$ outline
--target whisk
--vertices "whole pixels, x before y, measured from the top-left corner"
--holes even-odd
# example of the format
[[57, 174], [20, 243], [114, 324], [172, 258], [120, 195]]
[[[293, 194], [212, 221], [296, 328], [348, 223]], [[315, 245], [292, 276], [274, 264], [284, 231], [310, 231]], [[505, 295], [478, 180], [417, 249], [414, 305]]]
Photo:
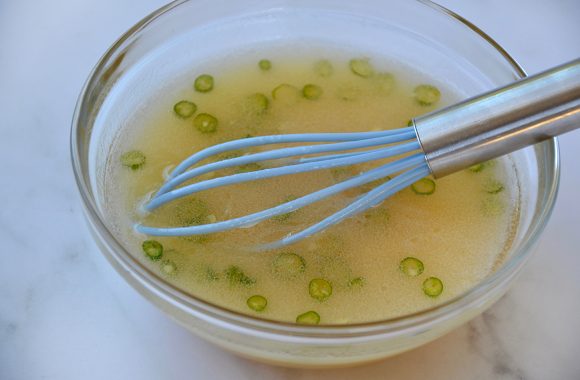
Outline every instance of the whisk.
[[[429, 175], [438, 178], [556, 136], [580, 127], [580, 58], [571, 62], [457, 104], [411, 120], [409, 127], [394, 130], [353, 133], [316, 133], [260, 136], [231, 141], [209, 147], [194, 154], [179, 164], [159, 190], [144, 207], [149, 212], [171, 201], [202, 191], [224, 186], [262, 179], [371, 162], [401, 155], [405, 156], [333, 185], [265, 210], [232, 219], [206, 224], [181, 227], [160, 228], [136, 224], [136, 230], [145, 234], [157, 236], [181, 236], [207, 234], [253, 225], [264, 220], [286, 214], [343, 191], [382, 179], [386, 181], [353, 201], [343, 209], [300, 231], [289, 235], [278, 241], [261, 245], [258, 249], [273, 249], [299, 241], [379, 204], [392, 195]], [[204, 180], [181, 186], [186, 182], [213, 171], [260, 162], [284, 159], [284, 165]], [[303, 146], [295, 146], [254, 153], [193, 167], [201, 161], [224, 152], [268, 145], [290, 143], [317, 143]]]

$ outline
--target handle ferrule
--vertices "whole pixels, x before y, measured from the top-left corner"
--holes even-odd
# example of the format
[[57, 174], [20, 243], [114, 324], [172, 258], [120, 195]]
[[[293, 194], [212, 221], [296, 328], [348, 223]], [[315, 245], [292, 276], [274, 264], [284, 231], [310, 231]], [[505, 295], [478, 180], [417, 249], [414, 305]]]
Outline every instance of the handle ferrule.
[[437, 178], [542, 141], [580, 127], [580, 58], [571, 62], [457, 104], [414, 119], [416, 132], [433, 175]]

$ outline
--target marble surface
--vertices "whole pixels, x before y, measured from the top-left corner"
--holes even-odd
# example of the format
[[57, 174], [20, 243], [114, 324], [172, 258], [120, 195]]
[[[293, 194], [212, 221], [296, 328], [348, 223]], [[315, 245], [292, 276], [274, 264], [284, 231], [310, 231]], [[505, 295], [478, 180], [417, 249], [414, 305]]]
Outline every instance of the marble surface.
[[[348, 369], [319, 371], [277, 368], [237, 358], [193, 336], [177, 326], [130, 288], [113, 270], [98, 251], [84, 223], [69, 161], [68, 135], [71, 116], [80, 89], [91, 68], [107, 47], [136, 21], [163, 4], [163, 0], [122, 1], [118, 0], [41, 0], [31, 1], [0, 0], [0, 252], [0, 380], [138, 379], [432, 379], [580, 379], [580, 232], [580, 203], [577, 198], [580, 187], [580, 130], [561, 139], [562, 179], [558, 203], [537, 252], [509, 293], [481, 317], [426, 346], [375, 364]], [[499, 41], [531, 73], [580, 56], [580, 0], [442, 0], [443, 4], [470, 19]]]

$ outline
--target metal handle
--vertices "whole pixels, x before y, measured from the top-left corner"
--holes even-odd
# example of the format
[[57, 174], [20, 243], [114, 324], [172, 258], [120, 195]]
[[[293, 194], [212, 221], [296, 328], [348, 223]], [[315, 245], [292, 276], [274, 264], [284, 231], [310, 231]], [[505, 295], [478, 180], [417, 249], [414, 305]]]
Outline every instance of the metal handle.
[[432, 174], [437, 178], [556, 136], [580, 127], [580, 58], [571, 62], [462, 102], [415, 119], [415, 128]]

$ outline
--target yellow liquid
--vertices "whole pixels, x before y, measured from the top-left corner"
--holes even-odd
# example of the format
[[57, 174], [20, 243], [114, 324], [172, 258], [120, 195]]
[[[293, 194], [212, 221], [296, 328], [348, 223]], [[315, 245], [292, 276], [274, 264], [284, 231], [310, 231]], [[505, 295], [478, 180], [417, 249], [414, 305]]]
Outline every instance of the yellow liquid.
[[[124, 127], [111, 150], [105, 187], [114, 224], [127, 248], [146, 265], [176, 286], [197, 297], [223, 307], [263, 318], [294, 322], [298, 315], [310, 310], [318, 312], [322, 324], [362, 322], [397, 317], [431, 307], [465, 292], [492, 272], [509, 245], [517, 212], [516, 188], [507, 159], [486, 164], [480, 172], [466, 170], [436, 181], [436, 191], [430, 195], [418, 195], [410, 188], [405, 189], [371, 210], [346, 220], [309, 239], [278, 250], [257, 253], [248, 248], [254, 245], [273, 241], [305, 228], [342, 208], [372, 187], [353, 189], [275, 220], [268, 220], [251, 227], [202, 237], [149, 237], [136, 233], [131, 226], [137, 222], [155, 226], [181, 226], [201, 220], [195, 215], [203, 208], [202, 222], [228, 219], [264, 209], [328, 186], [376, 166], [376, 163], [277, 178], [206, 191], [171, 203], [145, 215], [138, 211], [142, 204], [164, 181], [163, 175], [189, 155], [214, 144], [246, 136], [309, 132], [348, 132], [403, 128], [409, 119], [455, 101], [459, 97], [440, 82], [384, 58], [372, 57], [370, 61], [377, 73], [392, 73], [395, 79], [393, 86], [353, 74], [347, 62], [358, 54], [337, 50], [315, 50], [297, 53], [287, 49], [240, 53], [236, 58], [205, 63], [156, 95], [155, 102], [135, 115], [133, 122]], [[173, 104], [184, 99], [192, 101], [198, 106], [197, 113], [210, 113], [220, 122], [216, 133], [204, 134], [193, 128], [193, 118], [181, 119], [174, 114]], [[322, 97], [315, 100], [289, 96], [272, 100], [272, 90], [284, 82], [301, 90], [305, 84], [314, 83], [323, 89]], [[274, 270], [273, 263], [281, 252], [292, 252], [304, 258], [304, 271], [294, 276], [284, 276]], [[413, 96], [413, 88], [422, 83], [435, 84], [441, 91], [441, 100], [432, 106], [420, 105]], [[332, 286], [332, 294], [323, 302], [309, 295], [309, 282], [316, 278], [326, 279]], [[128, 150], [138, 150], [146, 154], [146, 163], [137, 171], [121, 165], [119, 157]], [[401, 271], [398, 265], [405, 257], [416, 257], [424, 263], [424, 273], [412, 278]], [[157, 261], [149, 260], [140, 246], [146, 239], [155, 239], [164, 246], [163, 257]], [[215, 77], [215, 88], [207, 93], [194, 92], [192, 85], [195, 78], [204, 72]], [[247, 106], [247, 96], [261, 92], [269, 98], [269, 108], [262, 115]], [[432, 276], [441, 279], [445, 287], [438, 297], [427, 297], [422, 288], [423, 281]], [[334, 67], [331, 75], [322, 78], [314, 69], [315, 61], [328, 58]], [[269, 302], [263, 311], [255, 312], [245, 302], [252, 295], [262, 295]], [[227, 272], [234, 265], [244, 272], [244, 280], [228, 278]], [[272, 70], [261, 71], [256, 62], [265, 56], [272, 60]], [[163, 270], [169, 260], [178, 270], [168, 276]], [[488, 191], [497, 181], [504, 189], [494, 195]], [[233, 174], [234, 169], [217, 174]]]

